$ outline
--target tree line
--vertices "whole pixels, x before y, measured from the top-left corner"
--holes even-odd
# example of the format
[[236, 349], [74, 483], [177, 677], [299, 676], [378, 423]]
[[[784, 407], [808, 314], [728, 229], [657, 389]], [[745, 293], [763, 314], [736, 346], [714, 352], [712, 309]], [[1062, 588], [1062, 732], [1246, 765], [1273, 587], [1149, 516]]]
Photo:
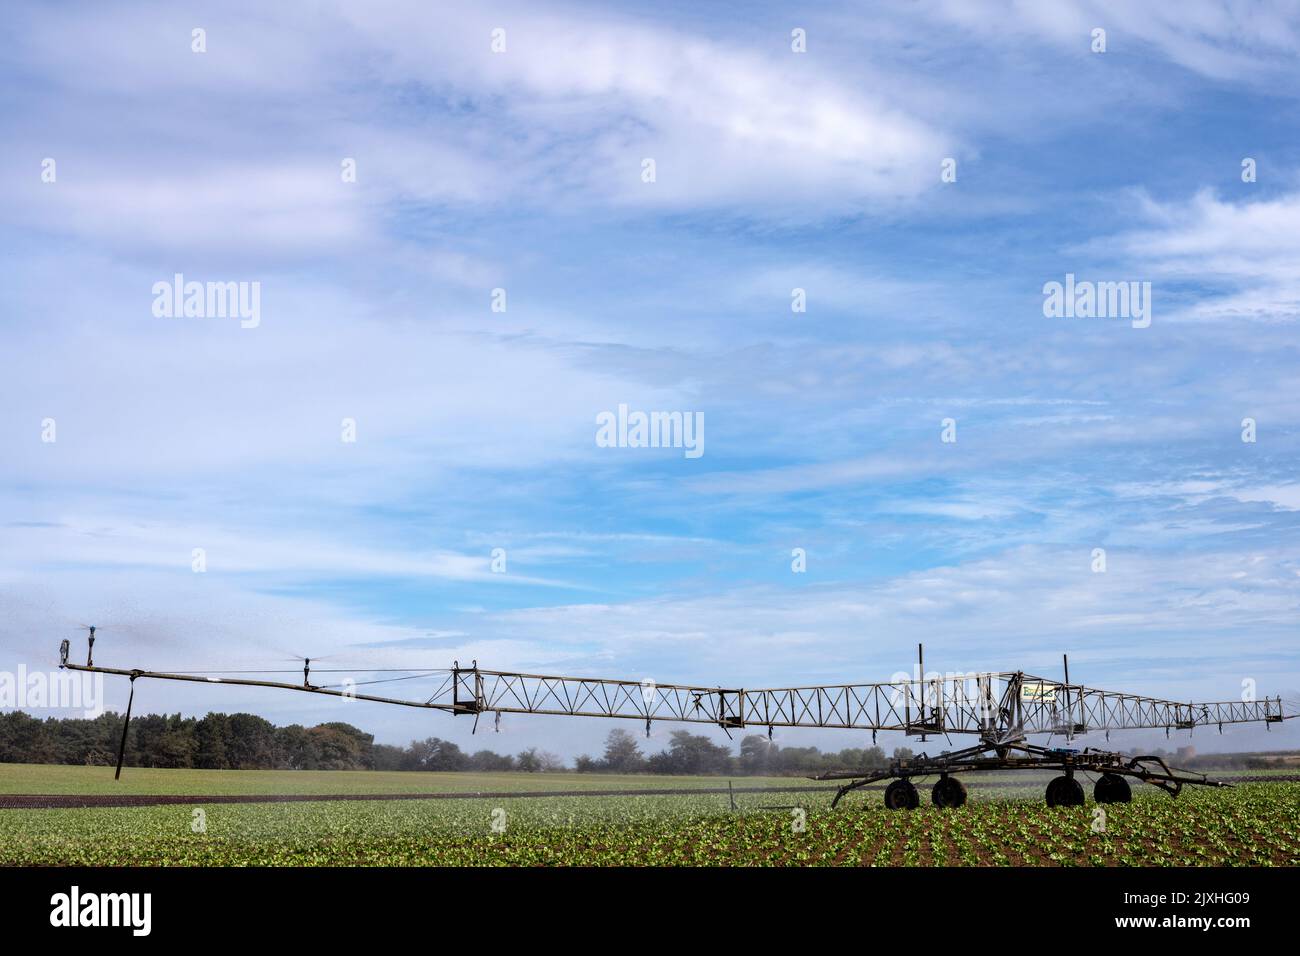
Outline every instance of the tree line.
[[[278, 727], [257, 715], [210, 713], [200, 719], [179, 714], [134, 716], [129, 727], [125, 757], [127, 766], [166, 768], [529, 772], [570, 770], [562, 758], [534, 747], [515, 754], [501, 754], [485, 749], [468, 753], [454, 743], [433, 736], [402, 747], [375, 743], [372, 735], [344, 722]], [[639, 740], [625, 729], [614, 729], [609, 732], [602, 755], [577, 757], [572, 769], [582, 772], [637, 773], [692, 775], [767, 775], [806, 774], [825, 770], [885, 767], [890, 760], [880, 747], [823, 752], [814, 747], [781, 747], [758, 735], [745, 736], [736, 752], [706, 737], [681, 730], [672, 733], [665, 750], [643, 754]], [[0, 715], [0, 763], [114, 765], [122, 732], [122, 716], [109, 712], [94, 718], [38, 718], [16, 711]], [[896, 748], [894, 756], [911, 756], [908, 748]]]
[[[738, 753], [706, 737], [679, 730], [671, 734], [667, 749], [653, 754], [642, 754], [637, 738], [627, 730], [613, 729], [607, 737], [603, 755], [599, 758], [583, 755], [576, 759], [574, 769], [580, 772], [636, 773], [702, 775], [753, 775], [760, 776], [803, 775], [827, 770], [887, 767], [890, 759], [880, 747], [846, 749], [836, 752], [823, 752], [815, 747], [782, 747], [759, 735], [746, 735], [739, 742]], [[907, 747], [895, 748], [894, 757], [910, 757], [913, 753]]]
[[[560, 757], [535, 747], [506, 755], [485, 749], [467, 753], [454, 743], [433, 736], [402, 747], [375, 743], [372, 735], [344, 722], [278, 727], [257, 715], [210, 713], [201, 718], [151, 714], [132, 718], [127, 740], [126, 765], [140, 767], [214, 769], [265, 769], [493, 772], [556, 772], [570, 769]], [[591, 773], [782, 776], [811, 774], [831, 770], [881, 769], [891, 760], [879, 746], [824, 752], [815, 747], [778, 746], [759, 734], [742, 737], [737, 750], [681, 729], [670, 734], [667, 747], [656, 753], [644, 753], [636, 735], [618, 727], [609, 732], [601, 756], [581, 755], [571, 769]], [[96, 718], [38, 718], [18, 711], [0, 714], [0, 763], [114, 765], [122, 732], [122, 716], [108, 712]], [[1195, 754], [1189, 747], [1170, 753], [1158, 748], [1153, 753], [1168, 757], [1184, 768], [1276, 767], [1287, 753]], [[894, 748], [893, 758], [912, 757], [910, 748]]]

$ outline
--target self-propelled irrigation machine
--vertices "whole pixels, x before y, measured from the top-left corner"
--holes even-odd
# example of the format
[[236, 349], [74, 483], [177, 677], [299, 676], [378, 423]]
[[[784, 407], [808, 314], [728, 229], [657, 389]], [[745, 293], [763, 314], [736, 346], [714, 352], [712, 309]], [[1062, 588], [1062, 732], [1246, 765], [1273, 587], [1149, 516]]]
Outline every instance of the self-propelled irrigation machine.
[[[1029, 735], [1060, 736], [1068, 743], [1085, 734], [1140, 729], [1191, 730], [1200, 727], [1259, 722], [1269, 725], [1297, 716], [1284, 714], [1281, 697], [1205, 703], [1184, 703], [1142, 695], [1101, 690], [1070, 683], [1067, 657], [1062, 681], [1032, 676], [1021, 671], [926, 677], [922, 647], [917, 679], [871, 684], [842, 684], [753, 690], [664, 684], [653, 682], [493, 671], [454, 663], [451, 669], [316, 668], [316, 674], [386, 674], [374, 679], [329, 685], [313, 683], [311, 659], [303, 659], [302, 684], [240, 676], [244, 674], [274, 675], [284, 670], [167, 672], [103, 667], [93, 664], [95, 628], [90, 626], [86, 664], [69, 662], [70, 641], [62, 641], [59, 664], [67, 670], [125, 676], [132, 683], [116, 768], [120, 777], [136, 681], [140, 678], [281, 689], [475, 716], [475, 729], [482, 714], [529, 714], [618, 718], [644, 721], [648, 733], [654, 720], [715, 725], [727, 731], [752, 727], [794, 727], [868, 730], [901, 732], [925, 742], [932, 736], [973, 735], [979, 742], [963, 749], [894, 759], [887, 768], [824, 773], [813, 779], [842, 781], [831, 806], [850, 792], [877, 781], [891, 779], [883, 795], [887, 808], [915, 809], [921, 801], [914, 780], [935, 776], [931, 799], [939, 807], [959, 807], [966, 802], [966, 788], [955, 774], [1015, 770], [1060, 771], [1045, 788], [1048, 806], [1083, 805], [1086, 795], [1075, 774], [1097, 774], [1093, 796], [1098, 803], [1124, 803], [1132, 799], [1128, 777], [1150, 783], [1177, 797], [1185, 785], [1228, 786], [1207, 776], [1169, 767], [1160, 756], [1130, 756], [1105, 749], [1037, 746], [1028, 742]], [[425, 699], [392, 698], [357, 691], [359, 686], [418, 679], [433, 680], [436, 690]]]

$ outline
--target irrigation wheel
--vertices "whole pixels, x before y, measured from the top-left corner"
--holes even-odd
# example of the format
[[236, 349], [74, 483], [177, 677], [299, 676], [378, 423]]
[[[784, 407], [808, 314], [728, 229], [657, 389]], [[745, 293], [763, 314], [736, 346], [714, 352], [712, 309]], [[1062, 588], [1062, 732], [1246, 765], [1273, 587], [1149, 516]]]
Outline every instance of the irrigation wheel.
[[1132, 792], [1128, 781], [1121, 775], [1110, 773], [1104, 773], [1096, 782], [1094, 786], [1094, 798], [1098, 804], [1125, 803], [1131, 802]]
[[967, 799], [967, 789], [961, 781], [954, 777], [945, 776], [940, 778], [934, 785], [932, 789], [932, 802], [936, 807], [947, 808], [957, 808], [963, 806]]
[[908, 778], [900, 778], [890, 783], [885, 790], [884, 799], [886, 807], [890, 809], [916, 809], [919, 805], [919, 794], [914, 784]]
[[1046, 792], [1046, 802], [1048, 807], [1063, 806], [1082, 806], [1085, 802], [1085, 797], [1083, 789], [1079, 782], [1072, 777], [1062, 775], [1054, 779], [1048, 784]]

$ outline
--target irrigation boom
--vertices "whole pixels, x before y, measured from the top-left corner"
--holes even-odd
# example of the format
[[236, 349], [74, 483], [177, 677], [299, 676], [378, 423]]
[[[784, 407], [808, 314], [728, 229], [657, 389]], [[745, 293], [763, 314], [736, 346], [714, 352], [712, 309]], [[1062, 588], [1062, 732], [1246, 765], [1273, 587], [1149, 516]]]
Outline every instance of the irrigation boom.
[[[104, 667], [93, 664], [94, 628], [86, 665], [68, 662], [69, 641], [60, 647], [61, 668], [128, 677], [132, 688], [126, 716], [129, 723], [135, 680], [148, 679], [270, 688], [442, 711], [454, 715], [481, 715], [526, 714], [614, 718], [644, 721], [648, 733], [653, 721], [709, 724], [731, 729], [793, 727], [869, 730], [899, 732], [926, 740], [930, 736], [977, 735], [978, 745], [952, 753], [893, 762], [888, 772], [829, 774], [821, 779], [853, 779], [836, 797], [878, 779], [896, 777], [894, 786], [904, 783], [902, 804], [885, 800], [891, 806], [916, 805], [911, 777], [939, 773], [940, 785], [949, 788], [955, 806], [964, 801], [964, 786], [958, 800], [950, 772], [999, 769], [1061, 769], [1074, 788], [1073, 770], [1095, 770], [1119, 780], [1127, 794], [1126, 775], [1148, 780], [1176, 793], [1183, 783], [1218, 784], [1172, 771], [1154, 757], [1135, 758], [1131, 765], [1119, 754], [1092, 750], [1048, 749], [1031, 745], [1025, 739], [1032, 734], [1062, 735], [1065, 739], [1101, 731], [1148, 729], [1177, 730], [1255, 722], [1276, 723], [1295, 715], [1284, 715], [1281, 698], [1195, 703], [1097, 689], [1069, 682], [1067, 657], [1064, 680], [1032, 676], [1021, 671], [925, 677], [922, 649], [919, 678], [892, 682], [753, 689], [710, 687], [612, 679], [520, 673], [454, 665], [446, 670], [411, 670], [401, 679], [424, 678], [438, 681], [432, 695], [418, 700], [359, 692], [357, 681], [329, 686], [312, 683], [310, 660], [305, 661], [302, 684], [212, 673], [186, 673]], [[1049, 803], [1073, 803], [1073, 790], [1054, 801], [1049, 786]], [[128, 731], [124, 724], [118, 767], [119, 775]], [[348, 673], [370, 673], [363, 667]]]

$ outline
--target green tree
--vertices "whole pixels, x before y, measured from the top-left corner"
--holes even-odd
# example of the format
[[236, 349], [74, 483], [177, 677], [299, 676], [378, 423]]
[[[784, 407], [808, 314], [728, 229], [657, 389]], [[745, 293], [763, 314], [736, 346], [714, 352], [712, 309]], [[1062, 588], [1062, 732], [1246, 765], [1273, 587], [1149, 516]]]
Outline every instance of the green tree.
[[732, 768], [732, 759], [730, 751], [727, 747], [715, 744], [703, 735], [693, 735], [684, 730], [671, 733], [669, 749], [651, 757], [649, 763], [650, 771], [671, 774], [710, 774], [715, 775], [728, 773]]
[[645, 760], [640, 751], [635, 737], [625, 729], [617, 728], [610, 731], [606, 740], [603, 763], [603, 768], [613, 772], [630, 773], [644, 769]]
[[276, 756], [277, 766], [287, 769], [302, 770], [314, 770], [319, 768], [319, 753], [316, 739], [302, 725], [294, 724], [276, 730]]
[[403, 769], [441, 772], [466, 770], [468, 763], [468, 758], [456, 744], [433, 737], [420, 741], [413, 741], [403, 761]]
[[766, 775], [774, 772], [780, 752], [780, 747], [763, 735], [747, 735], [740, 741], [739, 771], [748, 775]]
[[228, 735], [226, 739], [226, 747], [228, 763], [232, 769], [265, 769], [275, 767], [278, 761], [276, 741], [276, 728], [263, 718], [248, 713], [234, 713], [228, 717]]
[[372, 748], [372, 768], [378, 771], [396, 771], [402, 769], [402, 762], [405, 752], [403, 748], [395, 746], [380, 744], [374, 744]]
[[195, 730], [197, 745], [197, 753], [195, 759], [195, 766], [204, 769], [229, 769], [226, 747], [226, 739], [228, 731], [226, 714], [210, 713], [197, 722]]
[[469, 759], [469, 763], [467, 769], [478, 772], [507, 772], [516, 769], [514, 756], [510, 755], [502, 755], [486, 749], [474, 753]]
[[309, 729], [306, 733], [313, 743], [316, 754], [316, 768], [323, 770], [345, 770], [364, 769], [363, 757], [360, 743], [355, 736], [342, 730], [336, 725], [319, 725]]

